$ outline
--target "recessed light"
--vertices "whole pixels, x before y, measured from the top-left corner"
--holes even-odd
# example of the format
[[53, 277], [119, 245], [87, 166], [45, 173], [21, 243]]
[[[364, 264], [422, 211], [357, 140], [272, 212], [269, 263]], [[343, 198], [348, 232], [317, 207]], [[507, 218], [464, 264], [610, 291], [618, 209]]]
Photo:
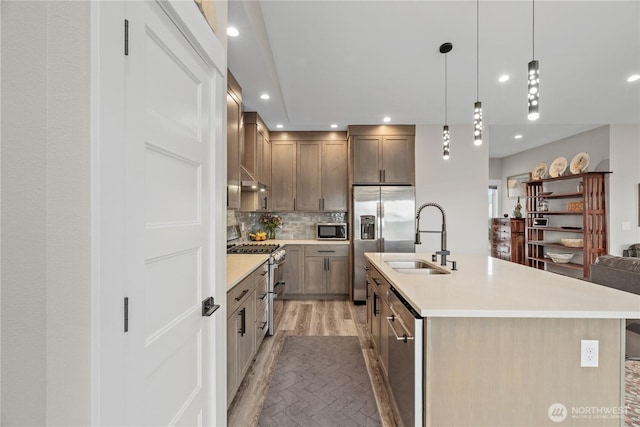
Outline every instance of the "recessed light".
[[237, 37], [239, 34], [239, 32], [237, 28], [231, 26], [227, 28], [227, 35], [230, 37]]
[[514, 139], [522, 139], [523, 137], [523, 135], [521, 134], [516, 134], [514, 137]]
[[501, 83], [503, 83], [509, 80], [510, 78], [510, 76], [506, 74], [504, 74], [500, 76], [498, 80]]
[[640, 79], [640, 75], [638, 74], [633, 74], [627, 78], [627, 82], [634, 82]]
[[330, 127], [332, 128], [336, 128], [339, 126], [336, 124], [331, 124]]
[[383, 118], [383, 122], [387, 123], [391, 121], [391, 118], [388, 116], [387, 116]]
[[278, 124], [277, 123], [276, 128], [280, 129], [283, 128], [283, 125], [281, 124]]
[[260, 95], [260, 98], [264, 100], [266, 100], [270, 99], [270, 96], [266, 93], [264, 93]]

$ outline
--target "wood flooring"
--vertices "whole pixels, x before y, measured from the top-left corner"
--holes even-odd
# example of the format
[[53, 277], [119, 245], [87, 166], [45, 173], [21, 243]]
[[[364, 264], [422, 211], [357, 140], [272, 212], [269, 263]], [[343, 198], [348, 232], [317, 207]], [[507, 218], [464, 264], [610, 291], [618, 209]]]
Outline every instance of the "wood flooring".
[[265, 338], [228, 411], [228, 425], [234, 427], [257, 426], [277, 358], [287, 335], [316, 336], [357, 336], [360, 344], [376, 401], [380, 418], [383, 426], [393, 427], [397, 425], [387, 383], [382, 373], [382, 368], [375, 354], [371, 337], [367, 330], [365, 323], [360, 323], [357, 319], [366, 318], [364, 306], [354, 306], [350, 301], [340, 300], [285, 300], [284, 310], [279, 327], [273, 336]]

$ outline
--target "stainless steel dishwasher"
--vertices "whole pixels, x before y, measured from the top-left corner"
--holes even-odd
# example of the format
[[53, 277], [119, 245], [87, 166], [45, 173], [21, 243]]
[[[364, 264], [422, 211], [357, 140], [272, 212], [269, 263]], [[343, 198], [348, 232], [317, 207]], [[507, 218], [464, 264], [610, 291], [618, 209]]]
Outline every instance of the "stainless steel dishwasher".
[[404, 299], [392, 286], [387, 295], [390, 316], [386, 318], [389, 327], [388, 342], [388, 379], [391, 389], [402, 423], [406, 427], [423, 425], [423, 319]]

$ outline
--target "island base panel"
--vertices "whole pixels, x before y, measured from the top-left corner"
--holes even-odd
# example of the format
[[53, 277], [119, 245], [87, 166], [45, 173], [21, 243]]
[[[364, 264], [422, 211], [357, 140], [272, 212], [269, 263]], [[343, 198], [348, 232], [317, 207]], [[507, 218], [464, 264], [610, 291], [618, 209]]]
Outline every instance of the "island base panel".
[[[619, 319], [433, 318], [427, 318], [425, 326], [425, 426], [551, 426], [559, 424], [552, 421], [548, 413], [551, 405], [561, 403], [568, 411], [562, 426], [624, 426], [624, 321]], [[582, 339], [599, 340], [599, 368], [580, 368], [580, 343]], [[608, 415], [588, 412], [609, 411]]]

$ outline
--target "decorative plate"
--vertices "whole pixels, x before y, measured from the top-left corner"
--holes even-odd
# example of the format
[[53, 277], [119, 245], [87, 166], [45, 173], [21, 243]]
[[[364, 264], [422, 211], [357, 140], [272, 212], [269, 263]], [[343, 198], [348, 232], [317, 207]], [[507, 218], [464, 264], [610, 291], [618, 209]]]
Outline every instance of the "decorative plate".
[[549, 175], [554, 178], [557, 177], [562, 176], [566, 169], [567, 165], [567, 159], [564, 157], [557, 157], [552, 163], [549, 169]]
[[543, 178], [547, 171], [547, 165], [545, 162], [541, 162], [533, 169], [532, 174], [532, 180], [538, 180]]
[[581, 153], [576, 154], [572, 160], [570, 164], [570, 170], [572, 174], [579, 174], [585, 171], [590, 161], [590, 157], [588, 153], [584, 152], [579, 152]]

